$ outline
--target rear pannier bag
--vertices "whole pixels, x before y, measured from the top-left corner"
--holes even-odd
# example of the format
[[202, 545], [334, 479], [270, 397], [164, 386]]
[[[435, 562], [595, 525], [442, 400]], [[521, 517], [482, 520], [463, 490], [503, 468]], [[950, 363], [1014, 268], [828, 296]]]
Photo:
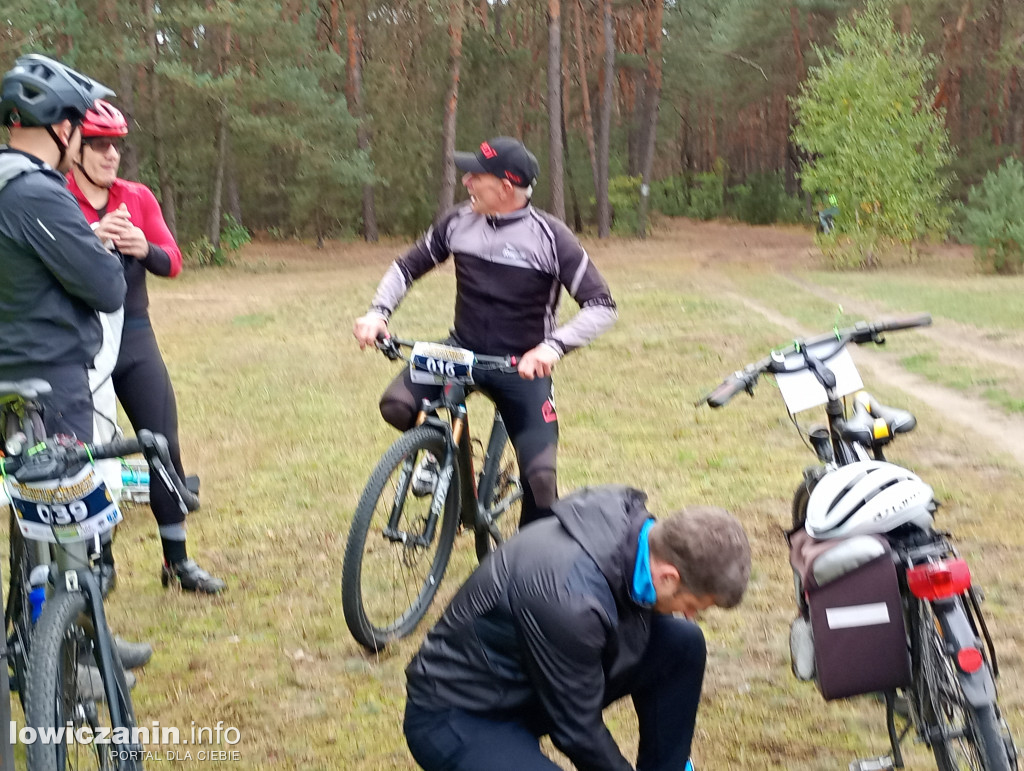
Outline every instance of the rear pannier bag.
[[790, 535], [791, 561], [804, 586], [813, 636], [817, 682], [822, 695], [829, 700], [909, 686], [911, 678], [909, 651], [903, 617], [897, 572], [888, 543], [882, 538], [873, 535], [819, 542], [801, 530]]

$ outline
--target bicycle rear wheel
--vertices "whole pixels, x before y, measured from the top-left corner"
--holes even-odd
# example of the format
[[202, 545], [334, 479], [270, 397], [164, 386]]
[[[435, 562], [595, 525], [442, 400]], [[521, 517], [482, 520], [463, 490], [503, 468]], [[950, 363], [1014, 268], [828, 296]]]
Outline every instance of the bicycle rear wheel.
[[[84, 625], [83, 616], [87, 610], [87, 598], [80, 592], [61, 592], [48, 599], [36, 625], [29, 665], [29, 676], [26, 697], [26, 724], [34, 729], [66, 729], [69, 724], [75, 733], [74, 741], [43, 742], [41, 737], [27, 747], [28, 765], [34, 771], [64, 771], [72, 769], [102, 769], [106, 771], [137, 771], [142, 768], [142, 746], [132, 744], [132, 730], [135, 726], [134, 711], [124, 672], [108, 630], [95, 630], [91, 621]], [[111, 647], [115, 692], [111, 693], [95, 681], [98, 670], [88, 671], [100, 659], [96, 654], [98, 633], [106, 635]], [[90, 743], [81, 743], [80, 735], [90, 737]]]
[[441, 582], [448, 563], [459, 519], [459, 461], [453, 454], [451, 467], [439, 469], [439, 480], [430, 495], [417, 496], [412, 489], [412, 474], [428, 452], [440, 461], [446, 456], [447, 443], [443, 433], [431, 426], [419, 426], [405, 433], [387, 450], [372, 473], [357, 506], [347, 541], [342, 574], [343, 615], [355, 640], [370, 651], [380, 651], [390, 642], [410, 634], [425, 614]]
[[[961, 685], [956, 664], [949, 653], [930, 603], [920, 601], [918, 625], [920, 638], [918, 654], [920, 658], [917, 688], [921, 689], [920, 700], [925, 731], [940, 771], [1013, 771], [1017, 763], [1011, 763], [1013, 744], [1002, 720], [995, 700], [983, 706], [972, 706], [968, 700]], [[969, 621], [961, 600], [957, 598], [954, 613], [963, 615], [963, 628], [969, 628]], [[989, 664], [987, 660], [982, 663], [983, 670], [988, 672]]]
[[479, 494], [488, 522], [492, 524], [497, 532], [497, 539], [491, 529], [480, 529], [475, 534], [476, 557], [481, 561], [517, 532], [522, 512], [523, 487], [516, 454], [507, 436], [500, 455], [493, 465], [484, 469]]

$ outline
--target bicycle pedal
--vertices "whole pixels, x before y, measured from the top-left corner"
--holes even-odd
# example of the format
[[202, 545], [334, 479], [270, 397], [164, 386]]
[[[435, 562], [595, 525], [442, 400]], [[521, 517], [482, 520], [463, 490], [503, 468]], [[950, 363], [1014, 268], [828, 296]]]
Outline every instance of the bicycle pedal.
[[895, 766], [892, 758], [887, 756], [881, 756], [876, 758], [861, 759], [852, 761], [849, 766], [849, 771], [893, 771]]

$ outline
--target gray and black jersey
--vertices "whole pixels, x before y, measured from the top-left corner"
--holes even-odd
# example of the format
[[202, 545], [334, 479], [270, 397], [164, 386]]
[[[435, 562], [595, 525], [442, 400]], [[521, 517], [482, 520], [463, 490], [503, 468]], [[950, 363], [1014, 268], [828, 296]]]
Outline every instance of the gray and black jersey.
[[[529, 205], [514, 212], [498, 216], [484, 216], [473, 212], [468, 202], [445, 213], [414, 247], [391, 265], [378, 287], [370, 309], [390, 318], [414, 281], [454, 254], [457, 288], [454, 327], [457, 341], [466, 348], [485, 355], [521, 355], [543, 342], [563, 354], [589, 343], [612, 325], [618, 316], [609, 288], [581, 245], [566, 225], [552, 216]], [[556, 318], [563, 286], [582, 308], [570, 322], [559, 328]]]

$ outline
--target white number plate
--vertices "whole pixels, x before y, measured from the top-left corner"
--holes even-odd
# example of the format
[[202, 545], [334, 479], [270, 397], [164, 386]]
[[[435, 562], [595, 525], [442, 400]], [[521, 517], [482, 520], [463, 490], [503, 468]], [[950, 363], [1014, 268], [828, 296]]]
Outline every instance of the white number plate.
[[[796, 372], [776, 373], [775, 377], [781, 393], [790, 413], [794, 414], [827, 403], [827, 397], [824, 389], [810, 370], [801, 368]], [[823, 362], [836, 376], [836, 394], [841, 397], [847, 395], [863, 388], [863, 383], [848, 349], [844, 346], [836, 355]], [[794, 353], [786, 357], [787, 365], [795, 368], [803, 366], [804, 360], [803, 355]], [[835, 345], [830, 341], [810, 349], [817, 354], [826, 353]]]
[[472, 370], [474, 359], [474, 353], [466, 349], [435, 343], [418, 342], [414, 345], [410, 359], [410, 372], [412, 382], [422, 384], [442, 384], [446, 382], [459, 382], [469, 384], [473, 383]]
[[33, 483], [29, 485], [21, 485], [11, 477], [5, 478], [5, 489], [16, 511], [20, 530], [25, 539], [54, 543], [71, 543], [85, 541], [110, 530], [121, 521], [122, 515], [102, 479], [88, 464], [75, 475], [58, 481]]

